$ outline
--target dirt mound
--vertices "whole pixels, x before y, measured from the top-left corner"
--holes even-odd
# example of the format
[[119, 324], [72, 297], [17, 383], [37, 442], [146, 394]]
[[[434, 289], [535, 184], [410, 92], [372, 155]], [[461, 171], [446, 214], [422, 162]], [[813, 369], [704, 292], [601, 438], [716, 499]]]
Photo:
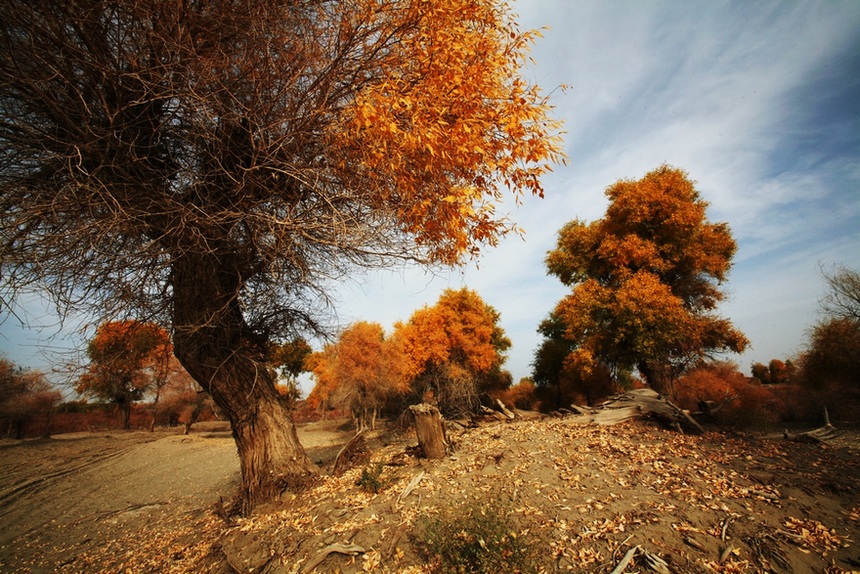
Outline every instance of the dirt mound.
[[[0, 493], [0, 517], [4, 524], [0, 564], [8, 571], [304, 572], [423, 572], [428, 568], [420, 544], [429, 519], [461, 516], [465, 507], [489, 501], [517, 526], [515, 535], [540, 548], [540, 568], [548, 572], [611, 572], [629, 551], [638, 547], [626, 571], [645, 571], [649, 559], [663, 560], [670, 572], [752, 572], [834, 573], [860, 570], [860, 550], [855, 543], [860, 525], [860, 453], [857, 449], [766, 440], [714, 432], [691, 438], [637, 421], [614, 427], [583, 426], [565, 418], [500, 424], [471, 429], [456, 437], [456, 451], [439, 463], [416, 459], [412, 434], [377, 433], [368, 439], [371, 461], [340, 476], [325, 476], [315, 488], [228, 524], [219, 519], [211, 504], [236, 485], [238, 467], [232, 442], [215, 431], [189, 437], [167, 436], [137, 444], [122, 437], [78, 439], [79, 457], [59, 462], [53, 473], [65, 473], [28, 486], [22, 474]], [[340, 422], [325, 422], [299, 430], [313, 458], [327, 466], [351, 435], [339, 429]], [[3, 468], [10, 452], [26, 451], [34, 461], [61, 442], [56, 440], [3, 449]], [[29, 506], [30, 530], [10, 532], [9, 517], [26, 524]], [[89, 440], [114, 442], [112, 455], [91, 447]], [[51, 511], [45, 495], [61, 494]], [[48, 468], [36, 462], [33, 467], [44, 474]]]

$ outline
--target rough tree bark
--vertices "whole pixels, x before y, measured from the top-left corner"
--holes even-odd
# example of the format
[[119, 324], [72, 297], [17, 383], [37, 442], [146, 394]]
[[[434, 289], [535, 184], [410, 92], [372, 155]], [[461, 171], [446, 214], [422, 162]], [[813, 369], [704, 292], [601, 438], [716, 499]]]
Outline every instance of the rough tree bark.
[[242, 511], [248, 511], [258, 502], [273, 498], [286, 488], [300, 486], [319, 471], [300, 444], [291, 414], [276, 389], [274, 380], [264, 362], [264, 341], [246, 325], [239, 303], [232, 294], [238, 293], [234, 285], [221, 283], [236, 280], [230, 273], [221, 274], [224, 267], [216, 257], [196, 257], [186, 254], [173, 266], [172, 285], [173, 289], [174, 351], [181, 364], [223, 411], [230, 421], [240, 460], [242, 479]]
[[414, 419], [418, 443], [425, 457], [429, 459], [440, 459], [445, 457], [447, 453], [448, 443], [444, 428], [443, 418], [439, 410], [435, 407], [425, 403], [414, 405], [408, 407]]

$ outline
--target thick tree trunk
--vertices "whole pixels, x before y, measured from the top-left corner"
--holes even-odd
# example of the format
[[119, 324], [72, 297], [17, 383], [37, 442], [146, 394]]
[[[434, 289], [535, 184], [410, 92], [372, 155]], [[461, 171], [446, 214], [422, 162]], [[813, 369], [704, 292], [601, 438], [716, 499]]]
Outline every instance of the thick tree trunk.
[[181, 263], [174, 266], [173, 285], [174, 350], [177, 358], [187, 371], [211, 396], [230, 421], [241, 464], [243, 509], [246, 513], [259, 503], [276, 498], [282, 491], [301, 486], [319, 471], [300, 444], [290, 412], [276, 389], [274, 380], [264, 362], [263, 343], [246, 324], [229, 277], [225, 277], [219, 261], [209, 256], [195, 257], [187, 255]]
[[122, 426], [123, 430], [130, 430], [131, 403], [120, 403], [118, 406], [121, 415], [122, 421]]
[[317, 469], [300, 444], [291, 415], [278, 393], [267, 370], [245, 358], [235, 355], [216, 367], [201, 357], [185, 352], [186, 346], [177, 336], [177, 356], [188, 371], [210, 394], [229, 419], [239, 455], [242, 475], [242, 494], [244, 511], [249, 511], [258, 503], [275, 498], [284, 490], [300, 487]]
[[670, 367], [666, 365], [650, 361], [646, 362], [642, 361], [637, 367], [639, 371], [643, 376], [649, 387], [661, 395], [674, 399], [674, 383]]

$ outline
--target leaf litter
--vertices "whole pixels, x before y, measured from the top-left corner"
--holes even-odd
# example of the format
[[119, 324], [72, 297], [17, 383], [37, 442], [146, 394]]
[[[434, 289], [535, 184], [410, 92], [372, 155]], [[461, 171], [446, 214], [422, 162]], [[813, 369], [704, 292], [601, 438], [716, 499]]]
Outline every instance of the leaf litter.
[[[475, 501], [502, 502], [521, 528], [515, 533], [542, 547], [540, 572], [611, 572], [621, 565], [624, 572], [668, 571], [675, 573], [856, 572], [860, 566], [860, 551], [855, 544], [860, 512], [860, 450], [774, 441], [734, 433], [712, 432], [696, 437], [681, 435], [638, 420], [611, 427], [579, 424], [572, 418], [486, 424], [455, 436], [455, 450], [443, 461], [431, 462], [416, 457], [411, 433], [382, 432], [369, 442], [370, 464], [382, 465], [380, 490], [368, 493], [359, 486], [362, 468], [355, 467], [338, 476], [324, 476], [317, 486], [300, 494], [285, 494], [281, 501], [258, 510], [254, 515], [226, 523], [210, 511], [192, 521], [156, 523], [117, 534], [110, 544], [91, 549], [68, 564], [55, 565], [55, 571], [124, 572], [432, 572], [420, 549], [420, 524], [429, 517], [447, 516]], [[627, 565], [620, 563], [633, 550]]]

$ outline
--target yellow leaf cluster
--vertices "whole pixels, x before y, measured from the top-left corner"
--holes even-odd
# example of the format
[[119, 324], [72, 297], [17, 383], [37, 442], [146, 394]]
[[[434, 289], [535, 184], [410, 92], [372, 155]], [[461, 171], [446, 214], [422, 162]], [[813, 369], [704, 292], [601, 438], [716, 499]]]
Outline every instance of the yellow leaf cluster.
[[[563, 161], [558, 122], [549, 118], [550, 105], [535, 86], [528, 84], [518, 75], [535, 33], [519, 31], [506, 4], [479, 0], [453, 0], [399, 3], [362, 0], [354, 12], [362, 20], [377, 59], [360, 89], [341, 111], [329, 134], [327, 145], [344, 180], [357, 182], [382, 205], [396, 207], [401, 230], [413, 235], [438, 261], [453, 262], [513, 229], [511, 224], [493, 211], [505, 188], [519, 194], [544, 195], [539, 179], [554, 163]], [[390, 34], [397, 41], [383, 42]]]
[[736, 246], [727, 225], [709, 222], [706, 217], [707, 202], [703, 201], [683, 170], [662, 165], [639, 180], [621, 180], [605, 190], [610, 202], [604, 218], [590, 223], [574, 220], [560, 230], [557, 248], [549, 253], [546, 261], [549, 271], [573, 289], [557, 306], [556, 312], [565, 323], [567, 337], [581, 348], [577, 360], [589, 364], [597, 357], [606, 362], [634, 367], [644, 361], [669, 361], [709, 350], [743, 350], [747, 339], [727, 322], [711, 313], [725, 296], [718, 286], [727, 275]]

